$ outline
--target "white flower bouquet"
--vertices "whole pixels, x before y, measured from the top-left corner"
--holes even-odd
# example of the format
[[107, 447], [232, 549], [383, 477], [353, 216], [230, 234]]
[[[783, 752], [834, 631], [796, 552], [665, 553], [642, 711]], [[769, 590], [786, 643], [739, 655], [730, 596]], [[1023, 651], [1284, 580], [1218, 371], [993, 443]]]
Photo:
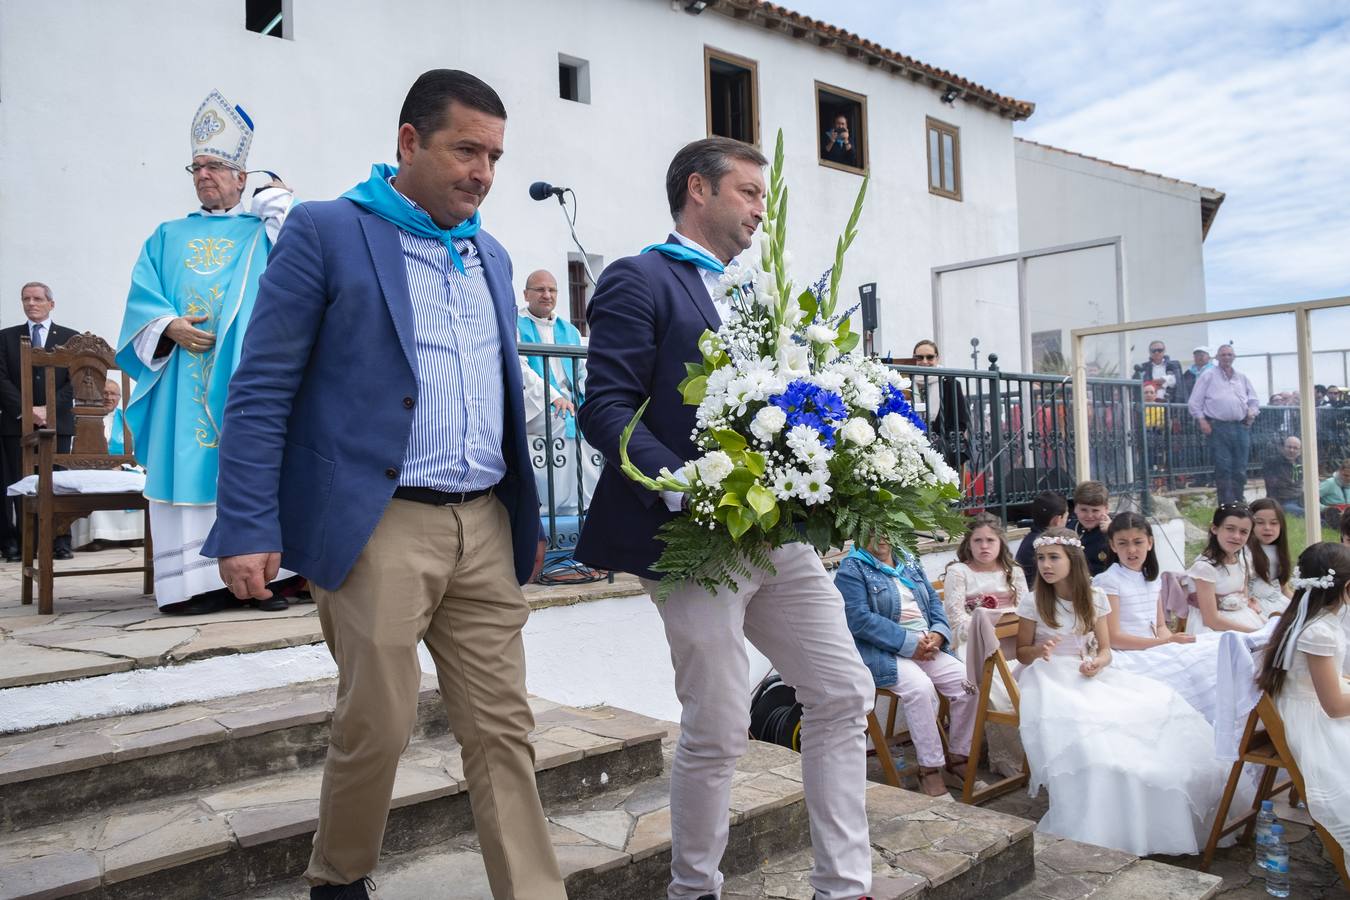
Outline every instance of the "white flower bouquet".
[[664, 574], [663, 588], [691, 578], [711, 592], [749, 574], [749, 565], [771, 569], [768, 551], [803, 538], [822, 552], [851, 540], [864, 544], [881, 535], [896, 547], [915, 548], [915, 530], [960, 530], [960, 517], [952, 506], [959, 497], [958, 477], [929, 443], [923, 423], [904, 395], [910, 380], [874, 360], [853, 353], [860, 337], [851, 330], [849, 312], [835, 313], [844, 255], [855, 237], [868, 182], [864, 179], [843, 236], [838, 239], [833, 268], [813, 287], [797, 292], [789, 272], [785, 246], [787, 189], [783, 181], [783, 139], [780, 131], [769, 177], [759, 267], [746, 266], [722, 275], [732, 312], [716, 333], [705, 331], [700, 340], [701, 363], [687, 363], [688, 375], [680, 387], [685, 404], [697, 406], [695, 444], [703, 453], [676, 472], [665, 470], [651, 479], [628, 460], [627, 441], [647, 407], [644, 402], [621, 437], [620, 450], [624, 474], [651, 490], [684, 492], [688, 511], [665, 525], [659, 535], [666, 547], [653, 569]]

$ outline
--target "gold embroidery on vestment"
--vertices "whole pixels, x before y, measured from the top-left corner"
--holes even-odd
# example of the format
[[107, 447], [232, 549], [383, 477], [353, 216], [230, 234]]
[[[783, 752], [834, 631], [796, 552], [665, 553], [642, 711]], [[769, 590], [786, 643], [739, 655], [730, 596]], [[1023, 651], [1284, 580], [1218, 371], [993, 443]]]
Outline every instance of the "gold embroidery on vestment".
[[184, 263], [187, 268], [200, 275], [214, 274], [230, 262], [235, 243], [232, 239], [208, 237], [189, 240], [186, 247], [193, 253]]

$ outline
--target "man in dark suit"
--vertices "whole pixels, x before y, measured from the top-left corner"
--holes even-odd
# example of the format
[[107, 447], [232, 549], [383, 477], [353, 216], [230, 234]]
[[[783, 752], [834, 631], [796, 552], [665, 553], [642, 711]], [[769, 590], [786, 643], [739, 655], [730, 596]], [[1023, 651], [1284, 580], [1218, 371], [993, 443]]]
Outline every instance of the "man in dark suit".
[[[682, 717], [671, 777], [672, 862], [669, 898], [712, 898], [723, 884], [719, 866], [728, 838], [728, 804], [736, 761], [746, 749], [749, 712], [747, 638], [771, 660], [803, 705], [802, 742], [804, 784], [815, 856], [812, 887], [821, 900], [857, 899], [871, 888], [871, 860], [866, 813], [865, 717], [875, 698], [871, 676], [861, 661], [845, 619], [842, 600], [812, 547], [796, 542], [771, 552], [774, 571], [759, 569], [737, 587], [710, 594], [692, 582], [680, 584], [658, 607], [670, 647]], [[587, 565], [639, 574], [650, 593], [656, 589], [657, 528], [681, 513], [683, 494], [655, 494], [627, 479], [618, 468], [620, 434], [645, 399], [651, 401], [627, 448], [634, 464], [653, 477], [665, 466], [673, 471], [699, 455], [690, 438], [696, 410], [684, 404], [676, 386], [685, 376], [685, 363], [701, 359], [696, 342], [705, 329], [717, 329], [729, 311], [717, 277], [750, 243], [764, 213], [764, 158], [750, 145], [722, 137], [692, 142], [677, 153], [667, 172], [667, 193], [676, 230], [663, 245], [611, 264], [602, 275], [590, 308], [587, 395], [578, 413], [582, 429], [607, 460], [575, 553]]]
[[[5, 487], [31, 473], [22, 471], [20, 441], [22, 434], [22, 392], [20, 338], [27, 335], [35, 348], [51, 349], [60, 346], [79, 332], [55, 323], [51, 319], [55, 302], [49, 287], [41, 282], [28, 282], [20, 292], [26, 319], [24, 323], [0, 330], [0, 440], [3, 444], [3, 475]], [[37, 428], [55, 427], [58, 437], [58, 452], [69, 452], [74, 431], [73, 390], [65, 369], [55, 369], [54, 402], [49, 402], [44, 372], [35, 369], [32, 376], [33, 420]], [[23, 524], [19, 499], [4, 496], [0, 518], [0, 548], [7, 562], [19, 561]], [[71, 559], [69, 534], [54, 538], [54, 558]]]
[[416, 644], [423, 639], [435, 662], [452, 729], [460, 742], [478, 836], [494, 898], [565, 898], [536, 787], [522, 633], [529, 607], [520, 589], [543, 560], [538, 507], [525, 431], [511, 264], [505, 249], [479, 227], [478, 207], [490, 188], [503, 142], [506, 112], [493, 88], [465, 72], [433, 69], [416, 80], [403, 105], [397, 139], [399, 168], [376, 165], [370, 179], [336, 200], [296, 207], [272, 252], [227, 401], [220, 454], [217, 521], [201, 553], [219, 559], [222, 579], [239, 599], [268, 597], [266, 585], [282, 565], [309, 578], [340, 680], [320, 800], [319, 826], [307, 872], [312, 898], [364, 900], [367, 877], [378, 861], [398, 760], [413, 731], [421, 673]]

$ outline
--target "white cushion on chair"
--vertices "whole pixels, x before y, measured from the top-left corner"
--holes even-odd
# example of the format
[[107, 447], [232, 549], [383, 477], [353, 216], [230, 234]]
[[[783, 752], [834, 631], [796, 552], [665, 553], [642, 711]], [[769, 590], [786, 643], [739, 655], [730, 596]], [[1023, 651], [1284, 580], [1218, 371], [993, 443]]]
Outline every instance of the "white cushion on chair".
[[[122, 470], [71, 470], [53, 472], [53, 484], [54, 494], [101, 493], [142, 493], [145, 485], [145, 473]], [[6, 493], [10, 496], [36, 496], [38, 475], [30, 475], [8, 486]]]

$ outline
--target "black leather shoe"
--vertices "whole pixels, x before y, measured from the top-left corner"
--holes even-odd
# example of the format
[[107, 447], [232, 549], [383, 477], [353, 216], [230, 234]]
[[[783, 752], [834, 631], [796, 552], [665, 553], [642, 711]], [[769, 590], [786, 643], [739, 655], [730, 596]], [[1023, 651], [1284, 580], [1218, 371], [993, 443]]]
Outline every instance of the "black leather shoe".
[[5, 562], [19, 562], [21, 559], [21, 551], [17, 544], [9, 544], [4, 546], [3, 551], [3, 557]]
[[160, 613], [170, 615], [202, 615], [217, 612], [237, 605], [237, 601], [228, 590], [221, 589], [194, 596], [187, 600], [161, 607]]
[[346, 885], [321, 885], [311, 886], [310, 893], [310, 900], [370, 900], [368, 890], [374, 890], [376, 886], [373, 880], [368, 877], [363, 878]]
[[73, 553], [69, 547], [60, 546], [53, 549], [53, 558], [57, 560], [68, 560], [73, 559]]
[[250, 600], [248, 604], [261, 611], [272, 612], [283, 611], [289, 608], [289, 602], [279, 594], [274, 592], [271, 598], [260, 600]]

